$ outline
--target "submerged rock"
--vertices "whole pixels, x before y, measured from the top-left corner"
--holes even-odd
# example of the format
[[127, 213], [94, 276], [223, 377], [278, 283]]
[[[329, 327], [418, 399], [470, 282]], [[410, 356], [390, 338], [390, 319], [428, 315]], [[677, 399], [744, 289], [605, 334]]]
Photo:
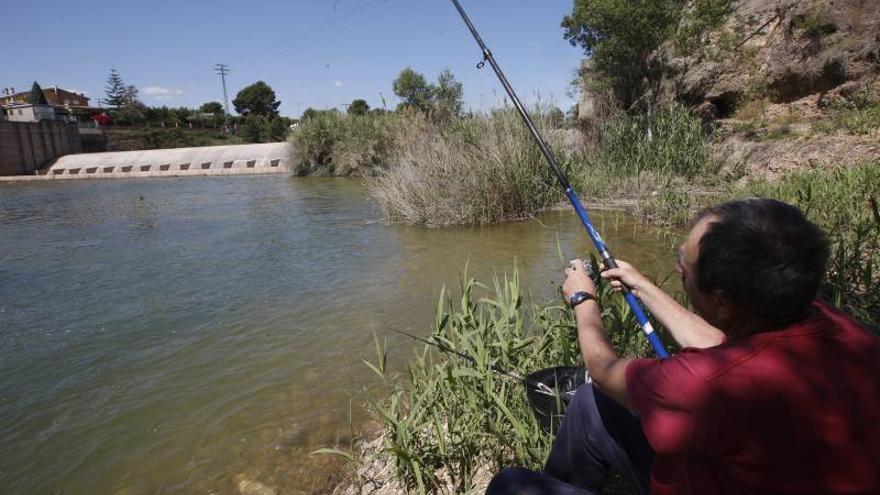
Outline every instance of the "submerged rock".
[[240, 495], [276, 495], [276, 491], [272, 488], [265, 485], [257, 481], [243, 479], [239, 479], [237, 485]]

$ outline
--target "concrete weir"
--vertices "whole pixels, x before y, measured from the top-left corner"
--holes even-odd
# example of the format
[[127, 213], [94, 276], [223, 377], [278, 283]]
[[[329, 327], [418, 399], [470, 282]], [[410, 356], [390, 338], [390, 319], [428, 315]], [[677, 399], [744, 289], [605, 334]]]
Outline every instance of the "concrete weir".
[[290, 173], [290, 152], [288, 142], [274, 143], [150, 150], [74, 154], [62, 156], [49, 166], [44, 174], [29, 178], [41, 180], [162, 177]]

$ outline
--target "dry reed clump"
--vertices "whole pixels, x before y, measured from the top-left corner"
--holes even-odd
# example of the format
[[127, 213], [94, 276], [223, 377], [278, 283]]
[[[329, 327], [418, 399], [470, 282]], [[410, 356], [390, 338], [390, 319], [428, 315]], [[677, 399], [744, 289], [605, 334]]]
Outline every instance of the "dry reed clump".
[[[422, 115], [414, 113], [402, 116], [393, 138], [394, 146], [388, 169], [366, 181], [369, 191], [390, 219], [408, 223], [438, 226], [461, 224], [483, 224], [524, 218], [558, 201], [561, 196], [539, 150], [532, 140], [518, 115], [512, 109], [504, 108], [485, 115], [451, 120], [442, 124], [434, 123]], [[542, 118], [538, 118], [538, 126], [544, 130], [548, 127]]]

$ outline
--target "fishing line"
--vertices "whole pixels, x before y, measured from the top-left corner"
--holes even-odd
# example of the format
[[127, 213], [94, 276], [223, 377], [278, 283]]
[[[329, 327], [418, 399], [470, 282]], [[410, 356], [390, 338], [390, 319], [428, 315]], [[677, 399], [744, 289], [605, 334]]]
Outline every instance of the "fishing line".
[[[514, 372], [508, 371], [496, 365], [490, 365], [490, 369], [499, 374], [535, 388], [536, 391], [549, 395], [557, 395], [553, 388], [539, 381], [532, 380], [527, 377], [523, 377]], [[395, 329], [391, 329], [395, 332], [438, 349], [446, 353], [452, 354], [464, 359], [473, 364], [478, 365], [477, 360], [473, 357], [464, 353], [451, 348], [441, 341], [430, 340], [416, 336], [401, 330]]]

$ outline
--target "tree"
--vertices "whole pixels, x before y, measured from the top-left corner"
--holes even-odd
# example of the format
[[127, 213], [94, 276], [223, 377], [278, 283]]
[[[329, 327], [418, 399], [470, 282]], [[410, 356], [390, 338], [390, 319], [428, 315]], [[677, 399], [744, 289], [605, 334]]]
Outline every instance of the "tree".
[[106, 97], [103, 101], [103, 103], [116, 109], [122, 108], [126, 101], [126, 92], [127, 88], [123, 80], [118, 72], [115, 68], [111, 68], [110, 75], [108, 76], [107, 83], [105, 87], [105, 93]]
[[225, 114], [223, 106], [220, 102], [213, 101], [202, 104], [198, 110], [203, 113], [208, 113], [216, 115], [221, 115]]
[[346, 110], [349, 115], [357, 115], [361, 116], [365, 115], [369, 112], [370, 108], [368, 104], [365, 100], [361, 99], [354, 99]]
[[551, 127], [557, 128], [562, 127], [565, 121], [565, 114], [560, 108], [556, 106], [552, 106], [547, 112], [546, 117], [548, 122]]
[[422, 74], [416, 72], [409, 67], [403, 69], [393, 84], [394, 93], [403, 100], [402, 105], [406, 107], [414, 108], [426, 112], [432, 108], [436, 90], [436, 87], [428, 83]]
[[572, 13], [564, 17], [561, 25], [565, 30], [564, 36], [572, 45], [581, 46], [593, 62], [593, 67], [600, 79], [610, 84], [622, 105], [627, 108], [641, 93], [643, 80], [657, 75], [648, 62], [648, 55], [671, 35], [679, 21], [683, 2], [676, 0], [575, 0]]
[[251, 143], [257, 143], [261, 142], [265, 143], [282, 141], [286, 136], [289, 124], [288, 120], [284, 118], [276, 116], [267, 116], [255, 114], [250, 114], [245, 116], [240, 128], [239, 135], [244, 141]]
[[237, 113], [244, 115], [249, 114], [267, 116], [274, 116], [278, 114], [277, 110], [282, 102], [276, 100], [276, 94], [269, 85], [262, 81], [257, 82], [242, 89], [233, 101], [233, 105]]
[[441, 117], [460, 117], [463, 107], [463, 87], [462, 83], [458, 82], [450, 70], [447, 69], [442, 71], [438, 77], [438, 84], [436, 90], [437, 109]]
[[29, 103], [32, 105], [47, 105], [48, 103], [46, 99], [42, 89], [39, 84], [35, 81], [32, 87], [29, 99]]
[[286, 137], [289, 126], [290, 125], [287, 119], [280, 117], [270, 117], [263, 125], [261, 131], [261, 142], [278, 142], [283, 141]]

